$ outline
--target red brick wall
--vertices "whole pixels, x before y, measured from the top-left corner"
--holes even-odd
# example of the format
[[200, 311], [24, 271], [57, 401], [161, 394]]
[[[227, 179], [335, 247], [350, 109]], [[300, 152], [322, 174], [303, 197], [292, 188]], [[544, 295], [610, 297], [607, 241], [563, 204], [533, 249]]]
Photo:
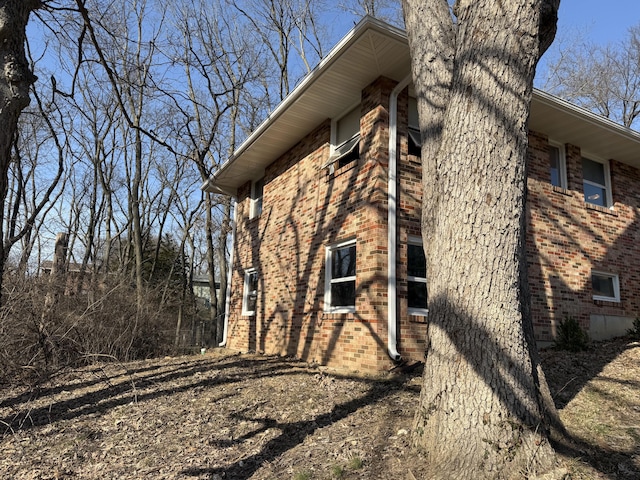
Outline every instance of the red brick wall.
[[424, 359], [424, 351], [426, 347], [426, 316], [409, 315], [407, 304], [407, 247], [409, 237], [421, 237], [422, 187], [421, 179], [422, 173], [421, 159], [408, 153], [409, 148], [408, 137], [408, 92], [406, 88], [398, 97], [398, 176], [399, 180], [398, 197], [397, 225], [398, 231], [397, 246], [398, 250], [397, 257], [398, 264], [396, 274], [397, 278], [398, 338], [398, 351], [404, 358], [421, 361]]
[[[237, 229], [234, 260], [228, 346], [232, 348], [297, 356], [305, 360], [362, 371], [378, 371], [392, 365], [386, 354], [387, 282], [386, 243], [387, 229], [386, 196], [388, 129], [388, 100], [393, 84], [383, 78], [363, 90], [361, 108], [361, 154], [359, 160], [331, 173], [323, 167], [329, 156], [330, 120], [325, 121], [287, 153], [266, 169], [262, 213], [259, 218], [249, 220], [251, 186], [247, 184], [238, 191]], [[356, 312], [352, 314], [329, 314], [323, 312], [325, 281], [325, 247], [350, 239], [356, 239], [357, 270], [356, 289]], [[247, 268], [257, 268], [260, 280], [256, 317], [241, 316], [244, 273]]]
[[[610, 315], [635, 318], [640, 312], [640, 280], [638, 272], [640, 265], [640, 252], [637, 247], [640, 234], [638, 219], [640, 192], [640, 171], [613, 160], [609, 161], [614, 205], [612, 209], [596, 207], [585, 202], [583, 197], [581, 155], [580, 146], [566, 145], [567, 190], [551, 186], [548, 164], [548, 137], [531, 131], [529, 152], [528, 207], [528, 263], [534, 327], [539, 341], [552, 341], [558, 322], [568, 317], [578, 320], [584, 329], [589, 330], [591, 315]], [[621, 303], [592, 300], [591, 270], [602, 271], [619, 275]]]
[[[251, 184], [246, 184], [238, 190], [237, 232], [235, 248], [228, 345], [232, 348], [295, 356], [311, 362], [363, 371], [380, 371], [393, 366], [387, 355], [387, 221], [388, 101], [394, 83], [382, 77], [361, 92], [361, 159], [332, 173], [324, 166], [329, 156], [331, 123], [328, 119], [265, 170], [264, 207], [259, 218], [249, 220]], [[564, 191], [550, 185], [547, 135], [531, 132], [529, 157], [527, 254], [534, 326], [538, 340], [551, 341], [558, 321], [571, 315], [588, 330], [592, 313], [635, 317], [640, 310], [640, 255], [635, 246], [640, 238], [637, 222], [640, 193], [640, 171], [611, 160], [611, 171], [614, 209], [596, 209], [583, 202], [580, 146], [566, 146], [568, 188]], [[408, 154], [408, 95], [406, 89], [398, 98], [398, 150], [399, 154], [397, 299], [398, 319], [398, 350], [405, 359], [422, 360], [425, 350], [426, 318], [407, 314], [407, 238], [420, 235], [421, 199], [421, 160]], [[326, 246], [355, 238], [357, 247], [356, 312], [347, 314], [323, 313]], [[620, 275], [621, 303], [593, 301], [590, 282], [591, 268]], [[241, 316], [244, 274], [247, 268], [257, 268], [260, 281], [256, 316]]]

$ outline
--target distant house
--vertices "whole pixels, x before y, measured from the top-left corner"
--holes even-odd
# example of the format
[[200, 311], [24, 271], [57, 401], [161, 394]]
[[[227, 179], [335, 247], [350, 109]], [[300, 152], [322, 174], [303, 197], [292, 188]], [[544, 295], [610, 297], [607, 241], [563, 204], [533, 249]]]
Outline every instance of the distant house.
[[[211, 295], [210, 284], [208, 275], [201, 275], [194, 275], [192, 281], [193, 292], [195, 297], [202, 300], [207, 307], [211, 304]], [[216, 295], [219, 291], [220, 287], [220, 283], [216, 281]]]
[[[368, 17], [356, 26], [272, 113], [202, 188], [233, 196], [236, 202], [226, 336], [229, 348], [293, 355], [308, 361], [362, 371], [386, 370], [400, 359], [423, 359], [427, 321], [425, 263], [421, 242], [421, 167], [416, 102], [411, 82], [409, 52], [405, 32]], [[527, 252], [534, 329], [540, 343], [553, 340], [559, 320], [573, 316], [594, 340], [623, 334], [640, 311], [640, 134], [545, 93], [534, 92], [529, 127], [528, 227]]]
[[[65, 295], [80, 294], [85, 294], [91, 290], [91, 285], [92, 281], [96, 280], [94, 269], [97, 266], [93, 264], [86, 264], [83, 271], [82, 263], [72, 262], [68, 262], [60, 265], [57, 270], [58, 274], [63, 274], [65, 279], [64, 286]], [[54, 265], [53, 261], [47, 260], [40, 263], [40, 275], [45, 276], [51, 275]], [[80, 280], [82, 283], [80, 287]]]
[[[65, 265], [65, 272], [73, 275], [77, 275], [81, 272], [82, 264], [74, 262], [70, 262]], [[49, 260], [43, 261], [40, 265], [40, 270], [41, 274], [46, 275], [50, 275], [53, 267], [53, 261]], [[86, 272], [90, 272], [92, 268], [92, 265], [86, 265]]]

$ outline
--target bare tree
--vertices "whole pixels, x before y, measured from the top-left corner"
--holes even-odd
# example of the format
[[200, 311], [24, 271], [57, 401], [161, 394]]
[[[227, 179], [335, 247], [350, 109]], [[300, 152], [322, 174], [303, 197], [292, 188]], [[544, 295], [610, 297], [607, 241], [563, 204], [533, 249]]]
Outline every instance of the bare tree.
[[547, 438], [555, 410], [543, 376], [533, 336], [526, 281], [525, 217], [527, 122], [536, 64], [555, 36], [559, 0], [495, 0], [457, 1], [452, 12], [446, 0], [404, 0], [403, 4], [411, 54], [423, 145], [423, 234], [428, 270], [429, 315], [428, 342], [420, 403], [415, 416], [414, 443], [427, 452], [430, 467], [429, 478], [521, 478], [552, 470], [556, 456]]
[[[26, 26], [31, 12], [43, 6], [40, 0], [1, 0], [0, 6], [0, 126], [0, 189], [0, 212], [4, 213], [4, 206], [9, 186], [8, 175], [11, 162], [11, 150], [15, 139], [20, 112], [29, 104], [29, 87], [37, 80], [30, 69], [25, 54]], [[0, 245], [0, 303], [1, 305], [2, 275], [8, 254], [3, 241]], [[4, 229], [4, 219], [0, 219], [0, 229]], [[0, 240], [5, 238], [4, 232], [0, 230]]]
[[[242, 16], [252, 27], [258, 42], [266, 48], [277, 67], [277, 71], [271, 79], [279, 84], [277, 101], [282, 100], [290, 91], [295, 81], [310, 70], [322, 56], [322, 35], [319, 30], [319, 24], [314, 20], [318, 18], [315, 1], [311, 0], [253, 0], [245, 1], [227, 0], [229, 6], [239, 12]], [[296, 59], [293, 52], [298, 52], [300, 59], [305, 66], [305, 70], [295, 69], [292, 64]], [[309, 55], [310, 50], [314, 55]]]
[[[83, 299], [84, 278], [95, 280], [98, 273], [122, 273], [123, 294], [135, 284], [138, 307], [144, 303], [145, 290], [162, 262], [162, 240], [173, 237], [183, 272], [208, 271], [212, 302], [211, 320], [220, 341], [225, 292], [231, 204], [227, 197], [198, 192], [192, 174], [205, 181], [305, 73], [311, 70], [324, 54], [328, 30], [318, 12], [324, 8], [336, 8], [322, 0], [264, 0], [207, 2], [196, 0], [174, 3], [161, 0], [112, 1], [96, 0], [71, 0], [60, 2], [0, 2], [3, 11], [22, 15], [10, 26], [23, 29], [1, 48], [24, 47], [24, 27], [31, 9], [42, 7], [36, 15], [43, 36], [33, 41], [34, 65], [41, 79], [33, 95], [37, 102], [25, 120], [23, 134], [17, 143], [15, 129], [2, 129], [0, 141], [13, 141], [13, 149], [2, 158], [10, 168], [2, 195], [2, 262], [6, 261], [11, 246], [20, 241], [20, 270], [25, 271], [37, 246], [44, 246], [45, 258], [50, 258], [53, 235], [62, 230], [69, 235], [68, 259], [81, 267], [74, 294]], [[26, 90], [36, 78], [22, 68], [24, 53], [19, 53], [3, 72], [10, 81], [2, 92], [23, 103], [12, 111], [13, 119], [28, 102]], [[39, 173], [49, 160], [46, 185]], [[42, 156], [45, 147], [56, 153], [56, 158]], [[376, 9], [386, 1], [367, 2]], [[188, 233], [197, 224], [202, 231]], [[48, 56], [56, 61], [35, 61]], [[165, 28], [169, 19], [176, 28]]]
[[101, 237], [102, 225], [106, 225], [107, 231], [110, 230], [111, 221], [109, 215], [113, 211], [108, 208], [111, 203], [112, 187], [106, 180], [105, 171], [113, 165], [111, 157], [113, 149], [110, 145], [110, 138], [113, 134], [113, 128], [116, 122], [116, 116], [110, 100], [111, 94], [91, 88], [90, 79], [83, 75], [78, 81], [79, 86], [74, 106], [81, 120], [74, 124], [74, 144], [78, 146], [77, 163], [82, 166], [81, 176], [78, 180], [82, 182], [82, 187], [77, 189], [83, 193], [87, 201], [81, 202], [79, 198], [72, 196], [69, 201], [72, 209], [78, 212], [77, 228], [69, 230], [74, 237], [79, 237], [83, 248], [76, 287], [78, 293], [83, 288], [85, 275], [89, 269], [94, 282], [98, 271], [98, 264], [104, 262], [108, 263], [108, 259], [100, 259]]
[[44, 225], [55, 203], [62, 195], [64, 186], [63, 175], [66, 140], [64, 136], [58, 137], [59, 127], [63, 119], [64, 113], [58, 110], [45, 112], [43, 104], [36, 92], [36, 107], [27, 109], [20, 119], [18, 135], [13, 148], [13, 155], [9, 173], [10, 184], [9, 191], [4, 204], [6, 225], [4, 231], [5, 256], [9, 255], [11, 249], [15, 244], [20, 243], [20, 259], [16, 270], [22, 275], [27, 274], [31, 255]]
[[357, 17], [368, 15], [373, 17], [378, 18], [397, 25], [403, 25], [402, 10], [401, 2], [394, 0], [347, 0], [341, 2], [339, 5], [341, 9]]
[[630, 29], [624, 41], [602, 45], [579, 39], [575, 41], [565, 41], [563, 45], [552, 48], [543, 75], [537, 82], [542, 89], [629, 127], [633, 126], [640, 113], [640, 24]]
[[[241, 122], [241, 106], [259, 105], [264, 108], [264, 92], [259, 85], [267, 70], [267, 63], [263, 57], [261, 45], [252, 41], [251, 29], [235, 18], [233, 14], [224, 14], [220, 5], [193, 0], [175, 8], [172, 17], [176, 23], [175, 35], [172, 39], [172, 48], [167, 54], [175, 64], [181, 66], [186, 83], [185, 90], [170, 90], [165, 93], [173, 103], [171, 110], [174, 114], [174, 136], [179, 139], [176, 149], [184, 151], [184, 157], [194, 165], [199, 173], [201, 181], [205, 181], [234, 150], [237, 138], [251, 127], [243, 128]], [[202, 203], [207, 270], [211, 294], [210, 323], [212, 327], [212, 340], [220, 340], [223, 302], [226, 289], [224, 274], [227, 269], [227, 256], [226, 247], [229, 230], [229, 201], [226, 197], [205, 193]], [[222, 287], [216, 291], [218, 282]]]
[[153, 107], [150, 105], [157, 92], [153, 77], [159, 39], [163, 21], [162, 17], [154, 17], [153, 5], [143, 0], [125, 4], [112, 3], [92, 6], [96, 8], [101, 7], [99, 22], [93, 21], [85, 3], [79, 0], [77, 4], [82, 17], [82, 27], [90, 32], [92, 51], [83, 50], [82, 55], [91, 61], [91, 53], [95, 55], [94, 61], [102, 65], [107, 77], [107, 84], [111, 87], [121, 115], [121, 123], [117, 129], [121, 135], [121, 154], [124, 161], [127, 192], [126, 216], [129, 227], [127, 231], [129, 243], [133, 248], [133, 271], [139, 307], [143, 304], [145, 280], [143, 270], [145, 239], [149, 238], [145, 231], [144, 219], [145, 183], [148, 179], [148, 161], [153, 155], [151, 151], [156, 138], [151, 132], [156, 125]]

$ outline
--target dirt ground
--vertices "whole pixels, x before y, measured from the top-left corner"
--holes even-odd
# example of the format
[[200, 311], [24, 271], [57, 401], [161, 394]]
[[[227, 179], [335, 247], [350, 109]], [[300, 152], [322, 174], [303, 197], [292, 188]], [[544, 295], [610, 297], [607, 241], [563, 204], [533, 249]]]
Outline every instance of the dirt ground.
[[[205, 355], [158, 359], [121, 365], [107, 364], [61, 374], [36, 391], [6, 388], [0, 392], [0, 479], [370, 479], [419, 479], [423, 460], [409, 447], [409, 435], [414, 410], [419, 398], [420, 372], [387, 375], [380, 378], [340, 375], [290, 359], [255, 355], [239, 355], [218, 349]], [[566, 466], [575, 479], [640, 478], [640, 343], [625, 339], [598, 344], [588, 352], [576, 353], [549, 351], [543, 354], [547, 376], [563, 419], [575, 441], [564, 449]]]

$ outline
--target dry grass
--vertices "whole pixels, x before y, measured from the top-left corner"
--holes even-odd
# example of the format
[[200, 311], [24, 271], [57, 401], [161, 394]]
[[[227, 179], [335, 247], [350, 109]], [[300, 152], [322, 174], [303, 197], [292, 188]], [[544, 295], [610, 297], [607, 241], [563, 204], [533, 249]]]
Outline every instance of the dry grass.
[[625, 338], [596, 344], [587, 351], [575, 353], [550, 351], [545, 353], [545, 370], [560, 412], [561, 418], [569, 432], [575, 440], [574, 446], [566, 452], [571, 458], [566, 459], [573, 469], [573, 478], [582, 479], [619, 478], [640, 479], [640, 342]]
[[[293, 360], [216, 351], [207, 355], [88, 367], [61, 375], [35, 392], [7, 388], [0, 395], [0, 479], [190, 479], [391, 479], [420, 478], [421, 460], [409, 447], [408, 435], [419, 393], [420, 377], [400, 376], [380, 379], [333, 375]], [[640, 344], [621, 340], [602, 344], [586, 353], [544, 352], [545, 368], [566, 425], [574, 440], [565, 458], [574, 479], [640, 478]]]

